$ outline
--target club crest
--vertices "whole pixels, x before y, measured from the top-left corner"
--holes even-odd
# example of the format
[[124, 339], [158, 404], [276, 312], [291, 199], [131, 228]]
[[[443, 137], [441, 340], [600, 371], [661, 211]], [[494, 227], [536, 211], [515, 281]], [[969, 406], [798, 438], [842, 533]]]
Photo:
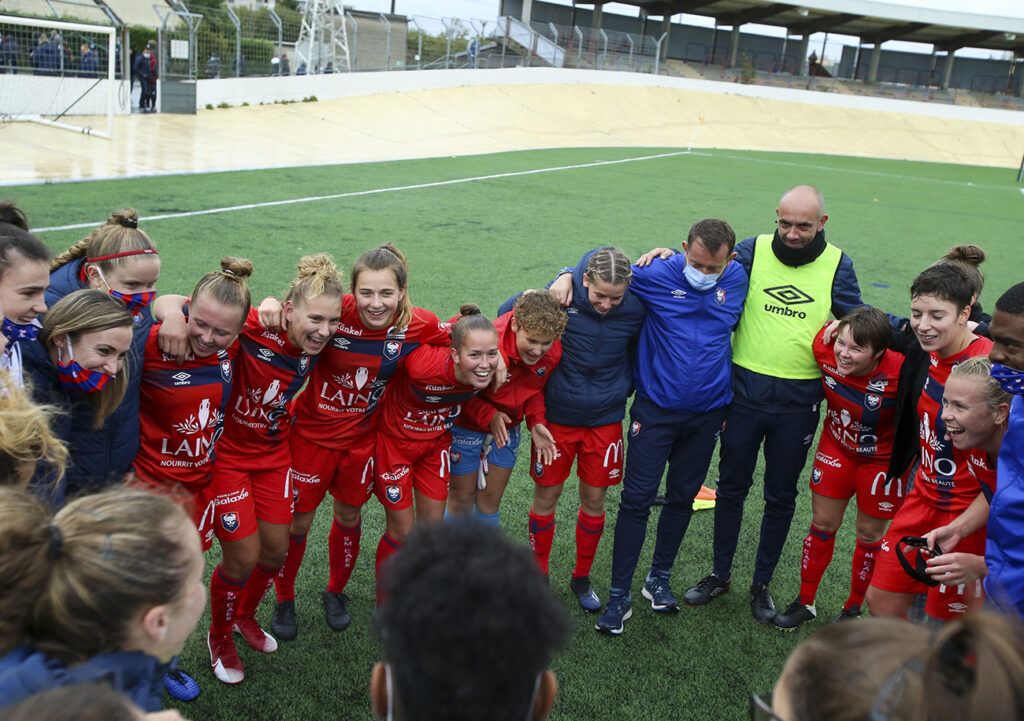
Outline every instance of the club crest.
[[384, 357], [389, 360], [393, 360], [397, 358], [401, 349], [401, 342], [397, 341], [387, 341], [384, 345]]
[[539, 478], [543, 475], [544, 468], [543, 463], [538, 459], [534, 464], [534, 475]]
[[232, 374], [232, 365], [230, 360], [225, 359], [220, 362], [220, 371], [223, 382], [230, 382]]
[[716, 289], [715, 300], [718, 305], [723, 305], [725, 301], [726, 295], [725, 290], [720, 287]]
[[385, 488], [385, 493], [388, 501], [392, 503], [396, 503], [401, 500], [401, 487], [396, 485], [390, 485]]
[[229, 512], [220, 514], [221, 526], [228, 532], [234, 533], [239, 527], [239, 521], [236, 513], [232, 512]]
[[822, 477], [822, 473], [820, 468], [813, 468], [812, 473], [812, 483], [816, 484], [820, 483]]
[[310, 357], [304, 354], [299, 358], [298, 367], [298, 371], [300, 375], [305, 375], [309, 368], [310, 364]]
[[878, 395], [870, 394], [866, 396], [865, 402], [868, 409], [875, 410], [881, 405], [881, 399]]
[[641, 423], [637, 421], [632, 421], [630, 428], [630, 437], [637, 437], [641, 429]]

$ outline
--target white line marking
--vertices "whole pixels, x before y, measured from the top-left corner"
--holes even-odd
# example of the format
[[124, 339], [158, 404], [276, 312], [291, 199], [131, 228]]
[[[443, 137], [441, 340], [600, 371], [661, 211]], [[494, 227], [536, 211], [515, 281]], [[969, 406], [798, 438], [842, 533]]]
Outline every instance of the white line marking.
[[[209, 209], [141, 217], [140, 221], [150, 222], [155, 221], [231, 212], [252, 209], [372, 195], [386, 193], [454, 185], [479, 181], [514, 177], [545, 173], [628, 163], [687, 155], [689, 151], [677, 151], [660, 154], [563, 166], [559, 166], [424, 183], [334, 194], [222, 207]], [[33, 233], [60, 231], [95, 227], [104, 221], [95, 221], [58, 226], [32, 228]]]

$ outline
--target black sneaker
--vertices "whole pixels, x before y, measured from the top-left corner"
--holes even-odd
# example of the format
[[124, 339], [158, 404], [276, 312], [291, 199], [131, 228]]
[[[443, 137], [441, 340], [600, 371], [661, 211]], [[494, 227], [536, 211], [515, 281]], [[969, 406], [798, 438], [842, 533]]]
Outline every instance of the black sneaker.
[[773, 621], [774, 625], [781, 630], [788, 632], [794, 631], [799, 626], [804, 623], [816, 619], [816, 613], [815, 607], [802, 604], [798, 598], [790, 604], [782, 614], [777, 614]]
[[772, 623], [776, 615], [775, 606], [767, 584], [759, 583], [754, 582], [750, 587], [751, 603], [751, 611], [754, 618], [758, 623], [764, 624], [768, 624]]
[[858, 619], [862, 615], [860, 605], [856, 605], [849, 608], [844, 608], [833, 621], [835, 623], [846, 620]]
[[297, 636], [297, 628], [294, 601], [285, 601], [276, 604], [270, 625], [271, 630], [278, 640], [289, 641], [294, 640]]
[[322, 598], [325, 610], [325, 616], [328, 626], [333, 630], [337, 632], [343, 631], [351, 624], [351, 617], [346, 607], [348, 599], [344, 593], [334, 593], [325, 591]]
[[731, 583], [731, 575], [729, 579], [723, 579], [713, 574], [710, 574], [702, 579], [694, 586], [687, 590], [684, 596], [684, 602], [689, 606], [699, 606], [704, 605], [718, 596], [729, 591]]

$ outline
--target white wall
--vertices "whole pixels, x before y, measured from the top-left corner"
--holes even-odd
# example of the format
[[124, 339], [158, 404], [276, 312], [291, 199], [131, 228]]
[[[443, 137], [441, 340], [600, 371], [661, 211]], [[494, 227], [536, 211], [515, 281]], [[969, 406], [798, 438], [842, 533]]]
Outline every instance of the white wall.
[[[19, 115], [53, 115], [63, 112], [95, 83], [95, 79], [42, 76], [20, 73], [16, 74], [0, 74], [0, 114]], [[110, 81], [104, 79], [69, 110], [67, 115], [107, 115], [107, 85]], [[122, 115], [130, 114], [127, 82], [115, 80], [115, 114]]]
[[230, 106], [268, 104], [278, 101], [298, 101], [313, 95], [319, 100], [394, 92], [404, 92], [466, 86], [583, 83], [648, 87], [662, 87], [831, 106], [917, 114], [935, 117], [1024, 125], [1024, 113], [1008, 110], [971, 107], [804, 90], [622, 72], [550, 68], [509, 68], [505, 69], [440, 70], [373, 72], [262, 78], [226, 78], [197, 81], [197, 108], [226, 103]]

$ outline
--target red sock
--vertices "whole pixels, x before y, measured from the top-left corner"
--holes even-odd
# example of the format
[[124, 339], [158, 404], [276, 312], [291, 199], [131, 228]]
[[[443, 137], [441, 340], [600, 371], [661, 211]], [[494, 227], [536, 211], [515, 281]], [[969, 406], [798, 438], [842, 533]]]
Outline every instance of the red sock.
[[383, 577], [382, 572], [386, 561], [396, 553], [398, 552], [402, 545], [396, 542], [385, 533], [381, 538], [377, 547], [375, 567], [376, 571], [376, 586], [377, 606], [381, 606], [386, 600], [386, 596], [383, 590]]
[[211, 617], [210, 636], [227, 636], [232, 633], [235, 610], [246, 583], [246, 579], [239, 580], [231, 578], [222, 572], [221, 565], [217, 565], [212, 575], [210, 585], [210, 605]]
[[595, 555], [604, 529], [605, 517], [604, 512], [599, 516], [593, 516], [586, 514], [581, 507], [578, 513], [576, 529], [576, 564], [573, 574], [574, 578], [589, 576]]
[[275, 581], [276, 587], [276, 598], [277, 602], [294, 601], [295, 595], [295, 581], [305, 553], [307, 533], [300, 536], [290, 535], [290, 541], [286, 559]]
[[534, 558], [544, 575], [549, 575], [549, 558], [553, 540], [555, 525], [555, 514], [543, 516], [537, 515], [532, 509], [529, 513], [529, 522], [528, 527], [531, 547], [534, 553]]
[[851, 592], [843, 610], [862, 604], [873, 574], [878, 552], [882, 544], [881, 540], [872, 544], [865, 544], [858, 540], [856, 544], [852, 562], [852, 571]]
[[272, 588], [276, 578], [281, 570], [281, 566], [269, 569], [258, 563], [248, 578], [236, 610], [236, 615], [253, 616], [265, 594]]
[[833, 556], [835, 541], [835, 533], [827, 533], [816, 528], [812, 525], [804, 541], [801, 571], [800, 602], [805, 605], [813, 605], [817, 590], [824, 573], [828, 566]]
[[361, 523], [361, 518], [354, 528], [341, 525], [337, 520], [333, 521], [329, 537], [329, 580], [326, 591], [333, 593], [342, 593], [350, 578], [360, 549]]

